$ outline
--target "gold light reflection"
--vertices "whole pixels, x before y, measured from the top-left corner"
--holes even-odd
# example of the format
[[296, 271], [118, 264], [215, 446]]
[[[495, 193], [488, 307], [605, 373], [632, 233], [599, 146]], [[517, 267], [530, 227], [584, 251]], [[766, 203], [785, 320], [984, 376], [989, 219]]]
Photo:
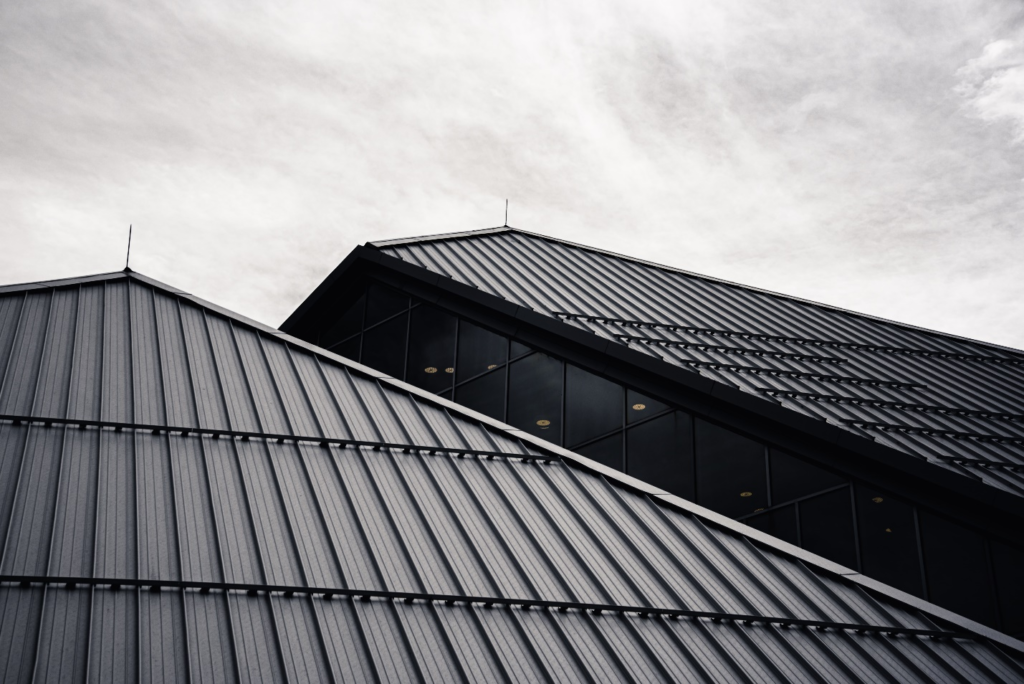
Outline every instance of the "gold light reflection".
[[883, 502], [883, 498], [879, 496], [877, 496], [872, 498], [872, 501], [877, 504]]
[[454, 373], [454, 369], [453, 367], [449, 367], [445, 369], [445, 373], [451, 374]]
[[633, 409], [637, 411], [641, 411], [645, 409], [646, 405], [642, 403], [637, 403], [632, 406]]
[[740, 496], [744, 498], [747, 498], [753, 496], [752, 492], [748, 491], [740, 492]]
[[551, 423], [550, 420], [544, 419], [536, 420], [536, 424], [542, 429], [548, 429]]
[[491, 364], [487, 366], [488, 371], [497, 367], [497, 364]]
[[431, 366], [425, 368], [424, 371], [429, 374], [433, 374], [437, 372], [437, 368], [435, 367]]

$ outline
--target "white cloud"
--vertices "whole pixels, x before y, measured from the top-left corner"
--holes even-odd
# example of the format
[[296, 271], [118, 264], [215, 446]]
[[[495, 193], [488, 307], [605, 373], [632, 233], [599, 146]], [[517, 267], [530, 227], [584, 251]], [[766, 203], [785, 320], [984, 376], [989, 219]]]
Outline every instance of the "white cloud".
[[981, 120], [988, 122], [1003, 122], [1011, 124], [1015, 132], [1014, 142], [1024, 144], [1024, 40], [1001, 39], [992, 42], [985, 46], [980, 56], [970, 60], [956, 73], [960, 80], [955, 90], [966, 99], [970, 111]]

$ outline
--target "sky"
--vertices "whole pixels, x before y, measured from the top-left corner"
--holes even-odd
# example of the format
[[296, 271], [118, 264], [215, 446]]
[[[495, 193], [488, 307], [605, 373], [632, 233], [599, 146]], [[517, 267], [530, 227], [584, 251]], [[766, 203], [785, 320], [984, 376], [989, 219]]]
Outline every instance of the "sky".
[[512, 226], [858, 311], [1018, 348], [1024, 341], [1024, 4], [999, 0], [913, 0], [652, 2], [372, 2], [114, 2], [9, 0], [0, 4], [0, 283], [16, 283], [123, 269], [129, 223], [134, 226], [131, 268], [276, 327], [356, 245], [376, 240], [503, 225], [506, 197]]

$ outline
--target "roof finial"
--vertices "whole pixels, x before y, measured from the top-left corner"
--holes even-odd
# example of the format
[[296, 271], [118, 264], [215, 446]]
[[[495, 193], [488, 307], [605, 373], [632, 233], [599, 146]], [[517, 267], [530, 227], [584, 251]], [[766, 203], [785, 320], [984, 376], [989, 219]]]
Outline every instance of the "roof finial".
[[507, 223], [508, 215], [508, 199], [506, 199], [505, 221], [503, 227], [508, 227], [508, 221]]
[[126, 272], [131, 272], [131, 269], [129, 267], [130, 253], [132, 230], [132, 226], [130, 223], [129, 231], [128, 246], [126, 258], [126, 264], [124, 270]]

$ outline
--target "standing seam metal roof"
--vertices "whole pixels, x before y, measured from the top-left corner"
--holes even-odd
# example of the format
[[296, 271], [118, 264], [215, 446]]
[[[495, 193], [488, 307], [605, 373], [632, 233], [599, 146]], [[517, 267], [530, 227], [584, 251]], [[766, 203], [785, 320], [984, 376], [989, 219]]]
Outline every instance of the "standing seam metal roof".
[[0, 291], [0, 534], [0, 674], [4, 681], [182, 679], [518, 681], [815, 680], [1024, 681], [1023, 644], [859, 577], [841, 568], [546, 443], [134, 273]]
[[570, 325], [729, 385], [1011, 493], [1024, 496], [1024, 352], [929, 331], [672, 269], [508, 228], [447, 236], [371, 243], [385, 253], [565, 322]]

